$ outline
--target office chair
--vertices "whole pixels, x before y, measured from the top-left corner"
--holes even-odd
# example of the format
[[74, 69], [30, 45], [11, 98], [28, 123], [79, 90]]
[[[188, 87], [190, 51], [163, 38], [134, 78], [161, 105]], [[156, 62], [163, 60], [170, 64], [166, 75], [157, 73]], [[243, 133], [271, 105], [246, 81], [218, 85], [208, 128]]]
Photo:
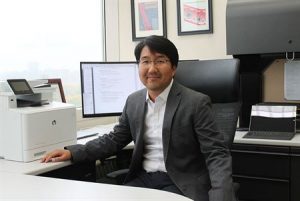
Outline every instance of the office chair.
[[216, 122], [219, 127], [220, 131], [224, 133], [225, 141], [230, 149], [233, 142], [237, 124], [238, 116], [241, 104], [239, 94], [239, 59], [218, 59], [220, 60], [185, 61], [179, 62], [174, 79], [183, 85], [192, 89], [203, 93], [207, 95], [211, 98], [212, 105], [212, 109], [214, 113]]
[[[221, 60], [202, 60], [179, 61], [174, 79], [178, 82], [185, 86], [208, 95], [211, 99], [212, 103], [212, 108], [216, 122], [221, 132], [224, 134], [225, 142], [228, 146], [230, 148], [233, 142], [235, 134], [240, 107], [239, 96], [239, 59], [223, 59]], [[115, 183], [120, 184], [122, 183], [127, 171], [123, 169], [107, 174], [107, 177], [115, 180]], [[235, 192], [237, 192], [239, 185], [234, 183]]]
[[[205, 94], [211, 98], [213, 113], [214, 111], [215, 119], [220, 131], [224, 134], [225, 142], [230, 149], [234, 139], [241, 104], [240, 100], [239, 75], [239, 59], [223, 59], [221, 60], [188, 61], [179, 62], [175, 76], [175, 80], [187, 87]], [[239, 184], [234, 181], [233, 186], [237, 200], [238, 198], [238, 194]]]

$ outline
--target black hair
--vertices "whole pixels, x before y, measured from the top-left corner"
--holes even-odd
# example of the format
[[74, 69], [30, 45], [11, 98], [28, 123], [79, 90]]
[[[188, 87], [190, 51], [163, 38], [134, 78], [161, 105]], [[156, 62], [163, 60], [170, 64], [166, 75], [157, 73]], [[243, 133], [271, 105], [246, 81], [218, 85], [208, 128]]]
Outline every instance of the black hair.
[[137, 62], [139, 62], [142, 49], [146, 46], [148, 46], [150, 50], [150, 51], [160, 53], [165, 55], [169, 58], [172, 65], [173, 66], [177, 67], [178, 62], [179, 58], [177, 49], [175, 45], [169, 40], [168, 39], [161, 36], [153, 35], [148, 37], [147, 37], [138, 43], [136, 47], [135, 48], [134, 52], [136, 59]]

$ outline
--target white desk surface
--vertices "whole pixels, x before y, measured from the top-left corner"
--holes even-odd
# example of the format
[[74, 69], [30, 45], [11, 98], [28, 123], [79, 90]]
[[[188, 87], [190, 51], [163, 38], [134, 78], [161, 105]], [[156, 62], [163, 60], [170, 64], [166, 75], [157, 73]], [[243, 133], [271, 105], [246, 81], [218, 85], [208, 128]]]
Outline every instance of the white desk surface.
[[67, 166], [71, 165], [71, 161], [58, 162], [52, 163], [40, 163], [40, 160], [38, 160], [30, 162], [25, 163], [25, 162], [10, 161], [8, 160], [0, 159], [0, 172], [6, 172], [23, 174], [34, 175], [38, 175], [44, 173], [61, 168]]
[[90, 182], [86, 182], [43, 177], [2, 172], [0, 172], [0, 201], [38, 201], [42, 200], [49, 201], [49, 200], [54, 201], [62, 200], [87, 201], [85, 200], [94, 201], [104, 200], [107, 201], [141, 201], [146, 200], [148, 201], [153, 200], [176, 201], [191, 201], [190, 199], [180, 195], [164, 191], [151, 189], [104, 184]]
[[235, 137], [234, 139], [234, 143], [251, 144], [269, 145], [289, 146], [299, 146], [300, 148], [300, 133], [297, 133], [292, 140], [279, 140], [261, 139], [255, 139], [243, 138], [243, 136], [248, 132], [246, 131], [236, 131]]

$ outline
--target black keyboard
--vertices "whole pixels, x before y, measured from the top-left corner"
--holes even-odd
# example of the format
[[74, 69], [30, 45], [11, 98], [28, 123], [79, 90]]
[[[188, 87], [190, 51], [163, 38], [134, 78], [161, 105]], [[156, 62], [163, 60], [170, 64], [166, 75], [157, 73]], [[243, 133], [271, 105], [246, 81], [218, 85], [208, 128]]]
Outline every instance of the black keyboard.
[[243, 138], [262, 139], [266, 139], [279, 140], [290, 140], [294, 137], [295, 133], [291, 132], [280, 132], [262, 131], [249, 131], [245, 136], [244, 134]]

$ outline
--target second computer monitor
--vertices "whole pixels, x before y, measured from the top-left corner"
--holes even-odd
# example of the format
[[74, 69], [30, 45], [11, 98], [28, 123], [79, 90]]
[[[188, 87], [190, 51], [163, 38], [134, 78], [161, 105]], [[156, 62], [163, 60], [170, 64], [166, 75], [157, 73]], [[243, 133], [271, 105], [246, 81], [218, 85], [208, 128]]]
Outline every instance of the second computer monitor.
[[83, 117], [91, 117], [112, 116], [116, 116], [121, 114], [127, 98], [133, 92], [143, 88], [143, 86], [139, 79], [138, 70], [138, 66], [136, 62], [81, 62], [80, 65], [81, 76], [82, 104]]

